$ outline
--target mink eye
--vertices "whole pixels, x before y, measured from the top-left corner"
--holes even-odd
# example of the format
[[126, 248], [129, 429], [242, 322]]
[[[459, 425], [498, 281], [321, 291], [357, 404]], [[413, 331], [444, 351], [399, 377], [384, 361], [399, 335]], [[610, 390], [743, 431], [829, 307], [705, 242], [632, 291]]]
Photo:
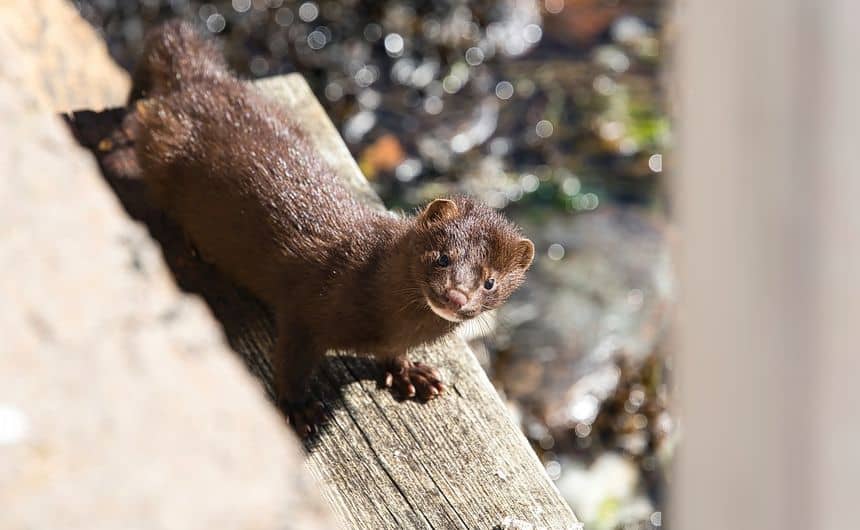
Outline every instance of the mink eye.
[[436, 263], [438, 266], [442, 267], [446, 267], [450, 264], [450, 259], [448, 255], [444, 254], [442, 254], [437, 258]]
[[495, 280], [492, 278], [490, 278], [486, 280], [484, 284], [484, 288], [487, 290], [492, 290], [495, 284]]

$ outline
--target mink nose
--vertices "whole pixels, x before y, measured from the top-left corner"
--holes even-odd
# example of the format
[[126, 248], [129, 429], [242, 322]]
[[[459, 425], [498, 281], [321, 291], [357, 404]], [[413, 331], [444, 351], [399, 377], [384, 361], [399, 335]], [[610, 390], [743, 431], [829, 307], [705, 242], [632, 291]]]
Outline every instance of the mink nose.
[[446, 293], [446, 297], [448, 301], [451, 305], [457, 309], [462, 308], [466, 304], [468, 300], [465, 294], [460, 291], [453, 289], [449, 289]]

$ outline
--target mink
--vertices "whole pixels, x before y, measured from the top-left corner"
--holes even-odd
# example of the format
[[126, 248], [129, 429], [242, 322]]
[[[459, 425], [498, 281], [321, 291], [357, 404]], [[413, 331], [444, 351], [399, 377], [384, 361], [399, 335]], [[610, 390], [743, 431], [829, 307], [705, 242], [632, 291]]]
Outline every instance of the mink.
[[287, 110], [232, 74], [213, 41], [204, 38], [188, 23], [173, 20], [148, 32], [129, 101], [139, 123], [135, 151], [145, 182], [155, 204], [179, 224], [202, 258], [259, 298], [274, 314], [277, 338], [271, 357], [278, 403], [300, 436], [315, 431], [321, 408], [308, 400], [308, 380], [329, 349], [376, 357], [384, 369], [384, 382], [397, 397], [430, 400], [444, 389], [436, 369], [408, 359], [407, 351], [442, 338], [464, 322], [501, 305], [521, 285], [534, 256], [534, 245], [500, 213], [468, 197], [435, 199], [412, 216], [390, 214], [369, 207], [352, 194], [314, 148]]

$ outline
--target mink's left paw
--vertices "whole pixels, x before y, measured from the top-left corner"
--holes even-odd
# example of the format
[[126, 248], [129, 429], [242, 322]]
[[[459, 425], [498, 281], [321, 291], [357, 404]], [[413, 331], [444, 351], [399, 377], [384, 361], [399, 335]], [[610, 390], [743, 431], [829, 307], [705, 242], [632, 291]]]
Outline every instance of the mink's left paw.
[[389, 388], [396, 399], [401, 400], [414, 398], [420, 401], [427, 401], [438, 397], [443, 391], [444, 387], [437, 370], [419, 362], [412, 362], [404, 358], [400, 358], [389, 362], [385, 365], [384, 385]]

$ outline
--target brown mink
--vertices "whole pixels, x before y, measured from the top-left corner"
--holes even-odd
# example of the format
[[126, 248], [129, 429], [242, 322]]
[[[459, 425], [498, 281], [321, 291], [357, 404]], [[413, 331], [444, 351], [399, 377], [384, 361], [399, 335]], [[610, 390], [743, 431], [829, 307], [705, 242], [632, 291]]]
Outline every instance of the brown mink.
[[534, 256], [534, 245], [500, 214], [473, 200], [461, 197], [435, 200], [413, 217], [398, 217], [372, 209], [356, 199], [320, 157], [286, 110], [231, 74], [213, 43], [200, 37], [189, 24], [172, 21], [148, 33], [131, 94], [140, 127], [135, 148], [142, 171], [155, 203], [179, 224], [205, 260], [209, 261], [268, 305], [276, 318], [277, 342], [271, 357], [280, 405], [301, 436], [313, 431], [319, 407], [306, 401], [308, 378], [327, 350], [334, 349], [375, 356], [384, 366], [386, 383], [399, 398], [433, 399], [443, 388], [435, 369], [407, 359], [409, 349], [444, 337], [460, 323], [501, 305], [522, 282]]

